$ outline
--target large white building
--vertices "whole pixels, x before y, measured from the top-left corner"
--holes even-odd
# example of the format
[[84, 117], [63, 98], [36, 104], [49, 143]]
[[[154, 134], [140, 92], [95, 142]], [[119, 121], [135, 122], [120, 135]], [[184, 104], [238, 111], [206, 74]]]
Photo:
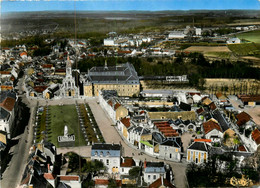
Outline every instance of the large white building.
[[92, 144], [91, 153], [91, 160], [97, 160], [103, 162], [104, 164], [107, 168], [107, 172], [110, 173], [119, 173], [120, 171], [121, 152], [121, 145], [117, 144], [109, 144], [97, 143], [93, 145]]

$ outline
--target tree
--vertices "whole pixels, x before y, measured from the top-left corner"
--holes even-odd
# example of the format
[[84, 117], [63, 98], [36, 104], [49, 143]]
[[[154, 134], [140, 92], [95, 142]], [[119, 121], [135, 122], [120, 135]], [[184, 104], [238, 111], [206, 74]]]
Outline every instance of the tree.
[[131, 179], [134, 179], [138, 177], [140, 173], [141, 169], [140, 167], [133, 167], [133, 168], [129, 170], [129, 175]]

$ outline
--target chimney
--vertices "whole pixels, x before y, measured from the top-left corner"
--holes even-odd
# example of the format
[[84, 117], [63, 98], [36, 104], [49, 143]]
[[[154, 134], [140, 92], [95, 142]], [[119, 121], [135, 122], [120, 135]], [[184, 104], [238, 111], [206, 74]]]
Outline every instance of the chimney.
[[48, 162], [47, 166], [48, 164], [48, 172], [50, 172], [50, 164]]
[[146, 168], [146, 160], [145, 158], [144, 164], [144, 168]]

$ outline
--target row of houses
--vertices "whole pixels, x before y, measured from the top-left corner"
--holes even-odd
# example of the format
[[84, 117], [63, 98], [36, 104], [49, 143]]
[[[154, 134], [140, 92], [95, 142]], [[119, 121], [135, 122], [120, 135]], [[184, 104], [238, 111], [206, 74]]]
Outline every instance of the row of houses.
[[[239, 144], [232, 144], [227, 147], [242, 149], [236, 152], [244, 152], [244, 150], [249, 153], [256, 151], [256, 150], [259, 145], [258, 137], [252, 135], [257, 135], [258, 129], [250, 116], [246, 112], [237, 113], [235, 116], [235, 121], [231, 122], [224, 112], [221, 106], [228, 104], [227, 98], [221, 94], [217, 94], [214, 101], [208, 97], [201, 97], [199, 93], [187, 93], [186, 95], [188, 99], [192, 99], [191, 104], [194, 104], [195, 100], [201, 107], [192, 107], [188, 104], [181, 102], [178, 106], [174, 106], [179, 110], [172, 112], [151, 112], [139, 109], [141, 106], [137, 107], [133, 113], [130, 107], [120, 100], [115, 91], [104, 91], [100, 91], [99, 99], [99, 103], [116, 125], [117, 129], [124, 139], [130, 144], [152, 156], [174, 161], [180, 162], [185, 155], [187, 162], [201, 163], [207, 160], [210, 150], [218, 145], [219, 149], [222, 150], [222, 145], [226, 144], [225, 135], [234, 136], [233, 139], [240, 140]], [[196, 134], [198, 139], [193, 140], [185, 152], [182, 146], [182, 141], [180, 136], [186, 132], [192, 132]], [[240, 127], [248, 128], [252, 129], [247, 141], [245, 143], [237, 133], [239, 128]], [[186, 113], [190, 115], [191, 119], [184, 120], [181, 116]], [[249, 147], [247, 143], [250, 143], [251, 147]]]

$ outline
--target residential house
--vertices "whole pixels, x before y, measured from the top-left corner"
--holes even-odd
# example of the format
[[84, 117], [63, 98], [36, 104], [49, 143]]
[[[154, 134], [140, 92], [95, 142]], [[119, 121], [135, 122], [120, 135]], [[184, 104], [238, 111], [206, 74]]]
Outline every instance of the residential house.
[[158, 179], [148, 186], [148, 188], [176, 188], [170, 181], [164, 178], [163, 177], [164, 176], [159, 177]]
[[128, 130], [129, 134], [129, 142], [133, 145], [137, 147], [139, 149], [141, 149], [141, 144], [140, 142], [145, 140], [146, 141], [151, 140], [152, 134], [151, 136], [151, 131], [148, 129], [143, 127], [137, 126], [139, 127], [135, 127], [131, 128]]
[[143, 172], [144, 182], [145, 182], [149, 185], [153, 183], [155, 181], [162, 176], [164, 177], [162, 178], [166, 178], [166, 171], [165, 167], [164, 162], [148, 162], [144, 161], [144, 167]]
[[163, 142], [159, 145], [159, 156], [162, 157], [167, 160], [171, 160], [173, 161], [180, 162], [181, 160], [182, 145], [181, 138], [179, 137], [173, 139], [169, 139]]
[[130, 119], [130, 117], [125, 117], [123, 118], [119, 121], [117, 123], [118, 130], [119, 130], [126, 140], [129, 140], [129, 134], [127, 129], [131, 126]]
[[241, 127], [242, 126], [246, 128], [246, 129], [249, 128], [253, 128], [251, 127], [255, 124], [254, 123], [251, 116], [247, 113], [243, 111], [243, 112], [240, 113], [236, 115], [237, 122], [236, 123], [238, 127]]
[[18, 99], [15, 93], [10, 91], [3, 91], [5, 92], [0, 92], [0, 130], [5, 131], [7, 134], [7, 136], [10, 140], [14, 121], [16, 114], [18, 102], [17, 101]]
[[187, 162], [194, 162], [192, 163], [200, 164], [207, 161], [208, 159], [208, 154], [210, 146], [209, 146], [207, 142], [193, 142], [187, 149]]
[[227, 99], [226, 95], [225, 95], [220, 92], [216, 94], [217, 100], [218, 98], [218, 103], [221, 105], [223, 105], [227, 103]]
[[128, 115], [128, 111], [127, 108], [120, 104], [113, 96], [116, 95], [116, 91], [112, 90], [103, 90], [105, 91], [101, 91], [99, 97], [99, 103], [101, 106], [107, 113], [113, 122], [115, 123], [122, 118], [126, 117]]
[[133, 167], [137, 166], [135, 160], [131, 157], [121, 157], [120, 169], [119, 173], [121, 174], [119, 175], [129, 175], [129, 169], [130, 171]]
[[97, 160], [102, 161], [107, 168], [108, 173], [112, 174], [113, 173], [118, 173], [120, 172], [121, 156], [121, 145], [117, 144], [112, 144], [94, 143], [96, 144], [92, 145], [91, 152], [91, 160]]
[[255, 151], [256, 151], [260, 144], [260, 132], [257, 128], [253, 131], [252, 132], [250, 136], [250, 138], [253, 142], [252, 143], [252, 147], [254, 150]]
[[214, 121], [210, 120], [206, 122], [204, 122], [202, 127], [203, 127], [204, 134], [206, 138], [206, 139], [210, 139], [214, 142], [220, 142], [223, 137], [223, 133], [220, 126], [219, 125], [219, 124]]

